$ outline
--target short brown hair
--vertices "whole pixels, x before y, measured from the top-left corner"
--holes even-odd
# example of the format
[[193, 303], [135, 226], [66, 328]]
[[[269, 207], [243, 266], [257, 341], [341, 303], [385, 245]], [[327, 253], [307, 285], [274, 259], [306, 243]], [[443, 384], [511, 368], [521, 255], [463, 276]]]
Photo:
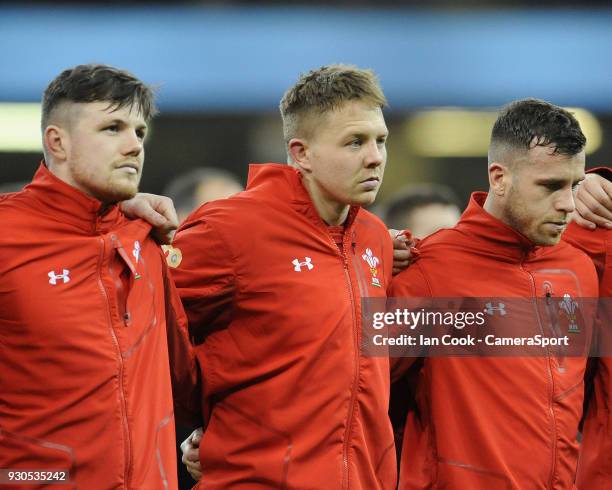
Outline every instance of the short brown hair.
[[280, 103], [280, 110], [282, 118], [284, 138], [286, 143], [298, 135], [304, 130], [303, 125], [304, 118], [313, 114], [322, 114], [337, 109], [347, 101], [356, 100], [361, 100], [374, 106], [385, 107], [387, 102], [377, 77], [370, 69], [360, 69], [352, 65], [334, 64], [320, 67], [305, 74], [301, 74], [298, 80], [283, 96]]
[[153, 90], [127, 71], [101, 64], [86, 64], [77, 66], [65, 70], [54, 79], [47, 87], [43, 95], [41, 124], [43, 131], [47, 125], [51, 112], [64, 101], [79, 103], [98, 102], [108, 102], [110, 107], [117, 109], [135, 105], [147, 122], [157, 111], [155, 104]]

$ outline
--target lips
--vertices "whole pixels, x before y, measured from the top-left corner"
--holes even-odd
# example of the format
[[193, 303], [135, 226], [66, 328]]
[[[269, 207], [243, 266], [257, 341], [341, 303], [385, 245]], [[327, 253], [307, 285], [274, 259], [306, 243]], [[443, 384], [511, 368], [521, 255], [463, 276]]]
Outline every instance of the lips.
[[139, 165], [135, 163], [131, 162], [127, 162], [122, 164], [117, 167], [119, 169], [129, 168], [134, 169], [138, 174], [139, 170]]
[[369, 178], [364, 180], [359, 183], [372, 182], [378, 182], [381, 180], [377, 177], [371, 177]]
[[551, 225], [556, 229], [557, 232], [563, 232], [567, 226], [568, 223], [565, 221], [552, 221], [550, 222], [547, 223]]

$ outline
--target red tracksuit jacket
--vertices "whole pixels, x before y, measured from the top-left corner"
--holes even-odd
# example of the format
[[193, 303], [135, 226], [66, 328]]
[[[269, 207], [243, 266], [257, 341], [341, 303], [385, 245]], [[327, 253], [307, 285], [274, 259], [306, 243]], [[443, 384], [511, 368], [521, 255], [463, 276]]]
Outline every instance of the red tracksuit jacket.
[[[170, 371], [179, 394], [189, 400], [196, 360], [189, 357], [185, 319], [182, 333], [178, 326], [183, 313], [170, 280], [166, 278], [165, 262], [157, 245], [149, 238], [150, 226], [140, 221], [126, 221], [115, 205], [103, 212], [100, 203], [58, 179], [42, 164], [32, 183], [23, 190], [0, 201], [0, 219], [5, 230], [0, 239], [0, 468], [40, 470], [44, 469], [69, 470], [71, 483], [48, 488], [163, 490], [177, 487], [174, 423]], [[169, 370], [168, 347], [178, 362]], [[45, 485], [30, 484], [9, 488], [39, 488]], [[188, 412], [190, 400], [182, 405]]]
[[[479, 358], [442, 357], [425, 359], [415, 385], [417, 409], [409, 414], [406, 424], [401, 459], [400, 490], [428, 488], [465, 490], [520, 489], [570, 489], [574, 481], [578, 449], [576, 436], [582, 411], [585, 358], [557, 358], [551, 355], [547, 357]], [[484, 211], [485, 193], [475, 193], [457, 225], [452, 229], [440, 231], [420, 242], [420, 260], [394, 278], [391, 296], [436, 297], [545, 297], [547, 293], [556, 298], [567, 293], [574, 297], [597, 297], [597, 282], [593, 264], [585, 254], [564, 243], [554, 247], [537, 248], [525, 237]]]
[[380, 220], [361, 208], [350, 209], [341, 251], [315, 209], [296, 169], [284, 164], [251, 165], [247, 190], [231, 198], [206, 204], [189, 217], [178, 233], [174, 245], [182, 252], [182, 262], [172, 272], [189, 318], [190, 330], [195, 339], [197, 356], [203, 368], [204, 401], [210, 405], [209, 418], [199, 450], [203, 476], [197, 488], [227, 490], [260, 488], [393, 490], [396, 483], [396, 466], [392, 430], [387, 416], [389, 385], [388, 358], [367, 358], [360, 354], [361, 324], [361, 296], [385, 296], [392, 269], [392, 245], [385, 226]]
[[[612, 393], [612, 359], [608, 357], [593, 359], [594, 372], [592, 393], [587, 403], [588, 407], [585, 417], [577, 480], [577, 487], [581, 490], [604, 490], [612, 488], [612, 423], [610, 402]], [[602, 310], [602, 318], [600, 319], [601, 335], [604, 335], [608, 353], [612, 342], [612, 336], [609, 331], [612, 326], [612, 312], [610, 305], [612, 294], [612, 231], [602, 228], [589, 230], [572, 223], [563, 236], [564, 240], [587, 253], [592, 259], [596, 267], [599, 279], [600, 295], [607, 303]], [[591, 170], [612, 179], [612, 170], [607, 167]]]

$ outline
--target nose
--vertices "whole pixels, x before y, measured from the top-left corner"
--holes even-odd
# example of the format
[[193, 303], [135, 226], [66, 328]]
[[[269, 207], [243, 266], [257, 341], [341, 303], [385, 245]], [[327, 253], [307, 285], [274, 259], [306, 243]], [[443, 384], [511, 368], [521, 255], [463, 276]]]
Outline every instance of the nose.
[[365, 156], [365, 163], [368, 168], [374, 168], [379, 166], [383, 164], [385, 160], [386, 154], [386, 148], [384, 143], [380, 144], [376, 141], [372, 141], [368, 146], [367, 152]]
[[571, 188], [566, 188], [568, 189], [563, 189], [555, 203], [555, 206], [558, 211], [562, 211], [568, 214], [573, 212], [575, 209], [575, 205], [574, 194]]
[[135, 132], [131, 131], [127, 131], [124, 143], [123, 152], [125, 155], [134, 156], [138, 156], [143, 150], [143, 140]]

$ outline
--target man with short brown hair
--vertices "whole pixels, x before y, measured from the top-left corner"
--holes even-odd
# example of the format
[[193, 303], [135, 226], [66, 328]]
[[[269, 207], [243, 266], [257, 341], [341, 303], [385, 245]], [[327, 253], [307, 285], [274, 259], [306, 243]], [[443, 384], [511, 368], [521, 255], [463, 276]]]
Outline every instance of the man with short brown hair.
[[151, 226], [141, 220], [127, 221], [116, 204], [137, 194], [144, 161], [144, 142], [148, 121], [155, 112], [153, 94], [145, 84], [127, 72], [105, 65], [80, 65], [62, 72], [49, 86], [44, 95], [42, 126], [45, 158], [31, 183], [20, 192], [4, 196], [0, 202], [0, 219], [8, 231], [0, 237], [0, 465], [0, 485], [14, 483], [9, 474], [22, 471], [21, 482], [32, 488], [63, 480], [70, 488], [177, 489], [174, 424], [174, 412], [195, 423], [199, 413], [196, 361], [189, 347], [184, 315], [160, 250], [150, 236]]

